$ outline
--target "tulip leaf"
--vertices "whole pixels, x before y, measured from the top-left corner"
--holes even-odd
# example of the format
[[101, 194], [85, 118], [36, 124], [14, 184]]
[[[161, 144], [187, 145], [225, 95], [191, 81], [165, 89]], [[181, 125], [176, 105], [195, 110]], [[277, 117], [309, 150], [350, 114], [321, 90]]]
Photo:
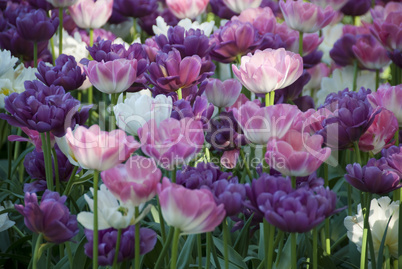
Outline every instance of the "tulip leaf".
[[[234, 250], [231, 246], [228, 246], [229, 258], [229, 263], [234, 265], [238, 267], [238, 268], [242, 268], [246, 269], [248, 268], [241, 255]], [[215, 237], [213, 237], [213, 239], [214, 243], [218, 250], [222, 253], [224, 252], [224, 248], [223, 241]]]
[[388, 221], [386, 227], [384, 234], [382, 238], [378, 253], [379, 253], [378, 255], [377, 268], [382, 268], [383, 262], [383, 255], [385, 242], [388, 228], [393, 215], [392, 214]]
[[194, 245], [196, 239], [196, 235], [189, 235], [186, 240], [184, 245], [183, 248], [182, 248], [177, 261], [178, 269], [183, 269], [188, 268], [188, 266], [189, 260], [192, 255], [191, 255]]
[[65, 256], [55, 265], [56, 266], [52, 268], [55, 269], [70, 269], [70, 265], [68, 261], [68, 257], [66, 256]]
[[240, 253], [244, 256], [246, 256], [250, 238], [249, 233], [249, 227], [253, 216], [254, 215], [250, 216], [248, 220], [245, 222], [243, 227], [238, 235], [234, 244], [234, 249]]
[[74, 254], [73, 255], [73, 264], [72, 268], [77, 269], [85, 268], [86, 260], [87, 258], [84, 251], [84, 246], [87, 241], [86, 237], [83, 237], [76, 250]]

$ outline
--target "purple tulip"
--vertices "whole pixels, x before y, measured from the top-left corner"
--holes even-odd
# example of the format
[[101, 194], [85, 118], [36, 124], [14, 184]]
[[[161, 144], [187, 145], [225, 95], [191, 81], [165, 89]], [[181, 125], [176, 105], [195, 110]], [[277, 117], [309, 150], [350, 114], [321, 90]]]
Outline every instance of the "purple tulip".
[[207, 128], [207, 124], [211, 118], [214, 111], [214, 106], [210, 104], [205, 96], [196, 96], [195, 100], [192, 105], [187, 99], [183, 99], [173, 102], [173, 111], [170, 117], [175, 119], [180, 120], [187, 117], [192, 119], [202, 121], [204, 128]]
[[371, 5], [371, 0], [350, 0], [341, 8], [341, 12], [346, 15], [355, 16], [359, 16], [363, 15], [370, 9]]
[[46, 240], [51, 243], [62, 243], [70, 240], [79, 232], [77, 221], [77, 217], [74, 215], [70, 215], [68, 207], [64, 205], [67, 198], [65, 195], [61, 197], [57, 192], [53, 192], [46, 190], [42, 197], [40, 205], [38, 204], [37, 195], [34, 193], [25, 193], [25, 197], [24, 200], [25, 206], [16, 204], [15, 209], [24, 216], [24, 223], [30, 230], [36, 233], [42, 233]]
[[355, 54], [353, 51], [353, 47], [356, 43], [357, 41], [357, 37], [351, 34], [344, 34], [340, 39], [336, 41], [333, 47], [330, 52], [330, 56], [334, 61], [336, 64], [342, 66], [353, 65], [356, 58]]
[[114, 0], [113, 7], [115, 9], [121, 14], [124, 16], [129, 17], [140, 18], [149, 15], [157, 10], [158, 6], [157, 0]]
[[50, 1], [44, 0], [28, 0], [29, 4], [36, 9], [42, 9], [46, 11], [47, 12], [53, 9], [54, 9], [54, 7]]
[[386, 159], [387, 162], [390, 167], [402, 178], [402, 147], [392, 146], [390, 148], [382, 150], [382, 154]]
[[361, 167], [361, 165], [357, 163], [347, 165], [346, 169], [347, 173], [345, 176], [346, 181], [356, 188], [361, 191], [384, 195], [392, 191], [402, 187], [402, 183], [400, 181], [400, 177], [396, 171], [389, 166], [388, 167], [387, 159], [383, 157], [383, 158], [377, 160], [373, 158], [368, 161], [367, 165]]
[[384, 84], [379, 87], [376, 92], [371, 93], [367, 97], [370, 103], [374, 107], [383, 107], [393, 112], [396, 117], [398, 121], [399, 126], [402, 126], [402, 108], [399, 103], [402, 102], [402, 84], [394, 86], [390, 86], [389, 84]]
[[41, 133], [46, 132], [51, 132], [56, 136], [60, 137], [64, 135], [68, 127], [75, 127], [76, 124], [84, 124], [89, 116], [88, 112], [91, 106], [85, 106], [79, 111], [80, 104], [78, 100], [74, 99], [68, 92], [67, 95], [62, 87], [51, 85], [50, 87], [46, 86], [39, 81], [25, 81], [25, 91], [21, 93], [13, 93], [9, 96], [5, 98], [5, 109], [11, 115], [5, 114], [0, 114], [0, 118], [7, 120], [10, 125], [21, 127], [27, 127]]
[[241, 212], [243, 208], [243, 204], [246, 196], [246, 191], [244, 185], [238, 183], [237, 178], [231, 178], [230, 180], [222, 179], [217, 181], [212, 184], [212, 192], [214, 196], [215, 200], [218, 205], [223, 204], [226, 212], [226, 216], [234, 216]]
[[212, 12], [219, 17], [223, 19], [231, 19], [234, 15], [238, 14], [234, 12], [229, 8], [225, 5], [223, 0], [211, 0], [209, 1], [211, 8]]
[[57, 86], [61, 86], [67, 91], [78, 89], [82, 85], [85, 80], [86, 76], [81, 72], [81, 68], [77, 64], [73, 56], [69, 56], [62, 54], [56, 59], [54, 67], [50, 67], [42, 62], [39, 63], [38, 68], [38, 73], [36, 73], [37, 78], [41, 81], [46, 85], [49, 86], [53, 85]]
[[355, 45], [353, 45], [352, 49], [356, 57], [363, 66], [368, 69], [380, 69], [386, 66], [390, 63], [390, 58], [388, 57], [386, 49], [371, 35], [364, 35], [357, 39]]
[[173, 15], [169, 9], [167, 8], [166, 8], [161, 11], [157, 10], [146, 16], [139, 18], [138, 23], [142, 29], [143, 30], [150, 36], [154, 35], [153, 26], [156, 25], [156, 20], [158, 16], [161, 16], [167, 24], [167, 25], [172, 26], [176, 26], [179, 21], [179, 19]]
[[32, 6], [25, 2], [18, 3], [14, 2], [8, 2], [6, 9], [4, 11], [3, 15], [8, 21], [11, 25], [16, 26], [16, 21], [19, 16], [23, 16], [33, 10]]
[[[114, 228], [110, 228], [105, 230], [99, 230], [98, 241], [99, 239], [98, 251], [99, 255], [98, 257], [99, 265], [103, 266], [112, 265], [115, 256], [118, 231]], [[120, 262], [135, 258], [134, 244], [135, 240], [135, 226], [132, 225], [122, 230], [119, 252], [117, 261]], [[143, 255], [151, 251], [155, 246], [157, 240], [157, 236], [155, 232], [148, 228], [140, 228], [140, 255]], [[91, 230], [85, 229], [85, 235], [88, 241], [85, 245], [85, 253], [88, 257], [93, 258], [93, 231]]]
[[41, 9], [37, 10], [33, 10], [28, 13], [18, 17], [16, 21], [17, 30], [21, 37], [25, 39], [34, 42], [48, 41], [51, 38], [58, 28], [59, 23], [59, 19], [57, 18], [53, 20], [48, 18], [45, 11]]

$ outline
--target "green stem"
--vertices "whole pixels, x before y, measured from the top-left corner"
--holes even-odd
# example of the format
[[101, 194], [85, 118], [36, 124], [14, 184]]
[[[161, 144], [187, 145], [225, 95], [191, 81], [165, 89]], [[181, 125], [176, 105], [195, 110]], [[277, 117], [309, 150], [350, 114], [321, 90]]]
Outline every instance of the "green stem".
[[133, 42], [136, 38], [137, 34], [137, 23], [136, 18], [133, 18]]
[[265, 105], [267, 108], [270, 104], [270, 92], [269, 92], [265, 94]]
[[177, 168], [175, 165], [174, 167], [171, 174], [172, 179], [172, 183], [176, 183], [176, 178]]
[[313, 230], [313, 258], [312, 256], [313, 264], [313, 269], [317, 269], [318, 267], [318, 232], [316, 226]]
[[354, 60], [353, 66], [354, 66], [353, 80], [352, 89], [354, 91], [356, 91], [357, 87], [357, 82], [358, 68], [358, 64], [357, 60]]
[[[269, 232], [270, 226], [266, 219], [264, 217], [263, 222], [263, 228], [264, 236], [263, 240], [264, 244], [264, 252], [268, 257], [267, 253], [271, 251], [270, 250], [269, 243], [270, 245], [269, 238]], [[265, 259], [265, 268], [270, 268], [269, 266], [268, 259]]]
[[292, 233], [290, 234], [291, 238], [291, 268], [293, 269], [297, 269], [297, 246], [296, 248], [297, 242], [297, 235], [296, 233]]
[[229, 269], [229, 252], [228, 247], [229, 233], [226, 220], [225, 218], [222, 223], [223, 235], [224, 253], [223, 252], [224, 257], [224, 261], [225, 267], [223, 268], [228, 269]]
[[[11, 180], [12, 162], [13, 158], [12, 157], [12, 142], [7, 139], [7, 143], [8, 157], [8, 164], [7, 175], [9, 180]], [[12, 125], [9, 125], [9, 135], [13, 134], [12, 133]]]
[[45, 169], [47, 185], [47, 189], [53, 191], [53, 175], [51, 166], [52, 164], [51, 155], [49, 147], [47, 143], [47, 139], [46, 137], [48, 133], [41, 133], [42, 149], [44, 155], [45, 165]]
[[177, 90], [178, 100], [181, 100], [182, 98], [182, 89], [180, 88]]
[[350, 184], [348, 184], [347, 189], [348, 206], [348, 216], [351, 216], [352, 214], [352, 188]]
[[395, 142], [395, 146], [399, 146], [399, 128], [397, 128], [394, 138]]
[[291, 176], [291, 181], [293, 190], [294, 189], [296, 189], [296, 176]]
[[93, 38], [94, 34], [94, 30], [91, 28], [89, 29], [90, 43], [91, 48], [93, 46], [94, 36]]
[[[177, 268], [176, 263], [177, 265], [178, 251], [178, 247], [180, 235], [180, 229], [178, 228], [174, 228], [174, 232], [172, 246], [172, 254], [171, 258], [170, 269], [175, 269]], [[170, 228], [173, 229], [173, 227]]]
[[[135, 263], [135, 269], [140, 269], [140, 230], [140, 222], [137, 222], [135, 226], [135, 255], [134, 259]], [[136, 220], [139, 216], [139, 206], [135, 207], [135, 218]]]
[[[325, 232], [325, 240], [326, 244], [325, 247], [326, 253], [327, 255], [331, 255], [331, 250], [330, 231], [330, 223], [329, 218], [326, 218], [325, 220], [325, 224], [324, 228]], [[327, 187], [329, 186], [329, 168], [327, 163], [325, 163], [323, 164], [324, 168], [324, 186]]]
[[70, 242], [65, 242], [65, 245], [66, 249], [69, 262], [70, 268], [71, 269], [73, 268], [73, 258], [70, 245]]
[[303, 32], [301, 31], [299, 31], [299, 53], [302, 58], [303, 56]]
[[164, 244], [166, 241], [166, 234], [164, 220], [162, 215], [160, 203], [159, 198], [160, 197], [156, 196], [158, 207], [158, 212], [159, 220], [160, 224], [161, 232], [162, 243]]
[[[244, 150], [244, 148], [241, 148], [240, 150], [240, 154], [245, 166], [246, 170], [247, 173], [250, 179], [250, 182], [253, 178], [253, 176], [249, 166], [248, 160], [245, 155]], [[240, 182], [243, 183], [245, 182]]]
[[274, 105], [275, 99], [274, 101], [275, 97], [275, 91], [271, 91], [270, 94], [270, 106]]
[[122, 229], [118, 229], [118, 233], [117, 236], [115, 252], [113, 264], [113, 269], [117, 269], [118, 258], [119, 254], [120, 244], [122, 233]]
[[34, 67], [37, 68], [38, 62], [37, 42], [34, 42], [33, 45], [33, 51], [34, 63]]
[[363, 210], [364, 216], [364, 224], [362, 242], [361, 254], [360, 267], [361, 269], [365, 269], [367, 264], [367, 247], [368, 243], [367, 241], [368, 237], [369, 221], [369, 216], [371, 199], [370, 198], [371, 194], [369, 193], [365, 193], [364, 196], [364, 201], [361, 202], [363, 203], [364, 202]]
[[66, 187], [63, 193], [63, 195], [69, 196], [73, 183], [74, 179], [75, 176], [79, 167], [78, 166], [74, 166], [73, 171], [69, 179]]
[[155, 265], [154, 268], [155, 269], [159, 269], [161, 266], [163, 260], [168, 250], [171, 245], [171, 242], [174, 234], [174, 230], [171, 226], [169, 232], [169, 233], [167, 237], [165, 242], [164, 243], [162, 250], [159, 255]]
[[53, 160], [55, 173], [56, 186], [56, 190], [59, 194], [60, 192], [60, 180], [59, 173], [58, 160], [57, 156], [56, 151], [53, 147], [52, 150]]
[[206, 261], [205, 268], [208, 269], [210, 268], [210, 264], [211, 250], [212, 241], [210, 237], [209, 237], [207, 232], [206, 241]]
[[40, 260], [39, 249], [43, 239], [43, 235], [41, 232], [38, 236], [35, 246], [33, 260], [33, 269], [37, 269], [37, 265], [39, 258]]
[[94, 210], [93, 215], [94, 218], [93, 223], [94, 228], [93, 233], [93, 268], [98, 268], [98, 189], [99, 171], [95, 170], [94, 169], [93, 186], [94, 191], [93, 194], [93, 206]]
[[197, 234], [197, 245], [198, 261], [198, 268], [201, 269], [202, 269], [202, 247], [201, 234]]
[[379, 87], [380, 81], [380, 72], [378, 68], [376, 71], [375, 82], [375, 86], [376, 84], [375, 89], [376, 91]]
[[208, 232], [207, 235], [208, 240], [211, 242], [212, 252], [213, 257], [215, 264], [215, 265], [217, 269], [221, 269], [219, 261], [217, 256], [216, 249], [214, 244], [212, 244], [213, 241], [212, 236], [212, 232]]
[[360, 164], [362, 164], [360, 151], [359, 146], [357, 141], [354, 142], [354, 146], [357, 162]]
[[62, 53], [63, 45], [63, 8], [59, 8], [59, 57]]
[[[268, 223], [269, 227], [268, 251], [267, 266], [266, 268], [272, 268], [273, 260], [274, 248], [274, 244], [275, 226]], [[265, 237], [265, 234], [264, 235]]]
[[55, 65], [55, 53], [54, 42], [53, 37], [51, 37], [50, 42], [51, 51], [52, 55], [52, 64]]

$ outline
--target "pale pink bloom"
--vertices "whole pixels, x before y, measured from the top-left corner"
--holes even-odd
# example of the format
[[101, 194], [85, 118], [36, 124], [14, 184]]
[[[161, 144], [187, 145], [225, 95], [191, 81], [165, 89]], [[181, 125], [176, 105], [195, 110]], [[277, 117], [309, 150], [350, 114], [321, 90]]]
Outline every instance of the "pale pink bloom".
[[306, 33], [312, 33], [317, 31], [330, 24], [335, 14], [334, 9], [329, 5], [324, 9], [316, 5], [302, 0], [292, 1], [285, 1], [281, 0], [279, 3], [282, 13], [287, 24], [292, 29]]
[[140, 156], [131, 156], [125, 164], [120, 164], [101, 173], [101, 177], [103, 182], [108, 188], [114, 196], [124, 203], [129, 203], [135, 206], [137, 206], [150, 200], [156, 195], [156, 188], [162, 176], [160, 169], [155, 164], [154, 160]]
[[114, 130], [110, 132], [102, 131], [98, 125], [93, 125], [88, 129], [82, 126], [79, 126], [73, 131], [68, 127], [65, 138], [71, 153], [72, 153], [72, 158], [76, 160], [81, 167], [87, 169], [93, 169], [99, 171], [103, 171], [113, 167], [127, 160], [131, 154], [139, 148], [140, 144], [132, 137], [126, 135], [124, 131], [120, 130]]
[[241, 91], [242, 87], [241, 83], [237, 80], [233, 79], [229, 79], [222, 82], [220, 79], [208, 79], [205, 89], [205, 93], [207, 97], [209, 102], [220, 108], [229, 107], [233, 105], [239, 96]]
[[378, 106], [383, 107], [393, 112], [397, 119], [399, 127], [402, 127], [402, 84], [394, 86], [390, 86], [389, 84], [381, 85], [377, 91], [370, 94], [367, 97], [369, 101], [374, 108]]
[[204, 12], [209, 2], [209, 0], [166, 0], [166, 3], [169, 9], [177, 18], [184, 19], [184, 18], [195, 19], [196, 17]]
[[265, 94], [269, 92], [289, 86], [299, 78], [303, 71], [303, 61], [300, 55], [286, 50], [282, 48], [276, 50], [272, 49], [266, 49], [262, 51], [258, 50], [253, 54], [249, 53], [248, 55], [241, 58], [241, 64], [239, 69], [234, 65], [232, 65], [233, 72], [245, 87], [252, 92]]
[[195, 157], [198, 152], [202, 149], [204, 141], [203, 123], [200, 121], [187, 117], [180, 120], [180, 121], [173, 118], [169, 118], [161, 121], [158, 126], [154, 120], [150, 120], [138, 130], [138, 135], [142, 144], [141, 150], [148, 156], [153, 158], [163, 169], [172, 170], [176, 166], [186, 164]]
[[269, 166], [287, 176], [308, 176], [318, 169], [322, 163], [328, 159], [331, 153], [331, 149], [327, 147], [322, 149], [323, 139], [322, 135], [311, 135], [307, 133], [302, 133], [295, 130], [291, 130], [281, 139], [271, 139], [267, 145], [267, 150], [265, 154], [265, 160]]
[[[28, 138], [16, 135], [10, 135], [8, 136], [8, 140], [13, 142], [17, 141], [22, 142], [29, 142], [35, 145], [36, 151], [41, 152], [42, 152], [42, 142], [40, 133], [34, 130], [32, 130], [26, 127], [20, 127], [22, 131], [26, 134], [27, 134]], [[53, 134], [49, 133], [50, 135], [51, 143], [51, 147], [53, 147], [55, 143], [55, 139]]]
[[376, 115], [373, 122], [370, 126], [368, 130], [362, 135], [359, 141], [359, 149], [366, 152], [371, 151], [374, 155], [380, 152], [382, 149], [387, 148], [393, 145], [392, 139], [393, 139], [396, 132], [399, 127], [398, 122], [395, 116], [392, 112], [388, 110], [383, 108], [380, 113]]
[[253, 102], [248, 102], [239, 108], [241, 109], [233, 109], [233, 113], [235, 118], [241, 127], [247, 139], [251, 142], [256, 144], [265, 145], [271, 137], [281, 138], [289, 131], [294, 123], [296, 118], [301, 112], [296, 106], [287, 104], [279, 104], [262, 108]]
[[224, 4], [235, 13], [239, 13], [250, 8], [255, 8], [259, 7], [262, 1], [263, 0], [223, 0]]
[[357, 42], [351, 47], [356, 57], [363, 66], [369, 69], [380, 69], [390, 64], [391, 60], [387, 54], [387, 50], [371, 35], [364, 35], [357, 39]]
[[[237, 109], [239, 109], [241, 106], [250, 101], [244, 94], [240, 93], [240, 94], [237, 99], [232, 106], [226, 108], [226, 111], [231, 111], [236, 108]], [[258, 99], [256, 99], [251, 102], [253, 102], [259, 106], [261, 106], [261, 101]]]
[[233, 149], [235, 150], [228, 151], [224, 151], [220, 160], [221, 165], [226, 168], [228, 169], [232, 169], [236, 167], [237, 162], [240, 152], [240, 150], [238, 149]]
[[170, 182], [168, 178], [163, 178], [162, 184], [158, 184], [158, 194], [163, 217], [167, 224], [180, 230], [182, 235], [189, 234], [196, 234], [213, 231], [222, 221], [225, 218], [226, 214], [223, 204], [217, 205], [210, 190], [205, 189], [197, 190], [192, 190]]
[[324, 128], [322, 124], [325, 119], [334, 114], [333, 113], [333, 112], [324, 107], [317, 110], [313, 109], [309, 109], [306, 111], [298, 114], [292, 126], [292, 129], [296, 130], [302, 133], [308, 132], [306, 133], [314, 134], [320, 130]]
[[116, 60], [104, 62], [90, 61], [87, 66], [88, 67], [84, 66], [84, 70], [90, 81], [99, 91], [110, 94], [113, 93], [120, 93], [126, 90], [133, 84], [137, 77], [137, 59], [130, 60], [124, 59], [114, 59]]
[[85, 28], [97, 29], [102, 27], [107, 22], [110, 17], [112, 13], [113, 4], [113, 0], [96, 0], [98, 1], [90, 0], [79, 0], [77, 3], [69, 7], [69, 11], [71, 16], [76, 24], [81, 28], [87, 29]]
[[248, 22], [252, 24], [256, 28], [260, 34], [271, 33], [275, 33], [276, 23], [277, 25], [276, 18], [271, 8], [267, 7], [262, 8], [259, 7], [255, 8], [249, 8], [241, 12], [239, 16], [233, 16], [231, 20], [238, 20], [242, 22]]

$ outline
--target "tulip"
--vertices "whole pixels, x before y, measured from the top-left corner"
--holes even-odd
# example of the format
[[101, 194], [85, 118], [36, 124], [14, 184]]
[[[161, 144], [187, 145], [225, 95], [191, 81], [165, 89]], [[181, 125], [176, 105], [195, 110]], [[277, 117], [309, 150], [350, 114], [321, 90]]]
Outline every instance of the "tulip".
[[371, 1], [369, 0], [350, 0], [341, 8], [341, 12], [346, 15], [355, 16], [360, 16], [366, 14], [366, 12], [370, 9], [371, 5]]
[[271, 49], [266, 49], [263, 51], [258, 50], [253, 54], [249, 53], [248, 55], [241, 58], [241, 64], [239, 69], [234, 65], [232, 65], [233, 72], [243, 85], [252, 92], [257, 93], [263, 93], [265, 94], [290, 85], [300, 77], [303, 71], [303, 61], [300, 55], [285, 50], [283, 48], [275, 50]]
[[142, 144], [141, 150], [148, 156], [153, 158], [162, 168], [169, 170], [173, 170], [175, 166], [187, 163], [202, 149], [204, 141], [204, 135], [202, 125], [200, 121], [189, 118], [184, 118], [180, 120], [171, 118], [161, 121], [158, 128], [154, 119], [150, 121], [137, 131]]
[[233, 109], [233, 113], [237, 121], [241, 127], [247, 139], [251, 142], [256, 144], [265, 145], [271, 137], [282, 138], [287, 133], [294, 123], [296, 118], [301, 111], [296, 106], [287, 104], [280, 104], [272, 106], [260, 108], [257, 104], [249, 101], [238, 109]]
[[102, 180], [115, 197], [118, 197], [120, 201], [126, 203], [130, 202], [132, 205], [137, 207], [153, 198], [156, 194], [156, 186], [160, 181], [162, 174], [155, 164], [154, 160], [139, 156], [132, 156], [125, 164], [121, 164], [102, 172], [101, 175]]
[[101, 131], [99, 125], [93, 125], [88, 129], [82, 126], [77, 127], [73, 132], [71, 128], [68, 127], [66, 137], [67, 143], [73, 155], [73, 158], [78, 162], [80, 166], [86, 169], [93, 169], [99, 171], [103, 171], [113, 167], [122, 162], [126, 161], [132, 153], [138, 149], [140, 145], [132, 136], [126, 136], [125, 132], [121, 130], [114, 130], [110, 132]]
[[170, 182], [167, 178], [163, 178], [163, 182], [158, 184], [158, 193], [162, 214], [167, 224], [180, 230], [182, 235], [191, 234], [196, 234], [213, 231], [222, 221], [226, 215], [225, 213], [224, 204], [217, 205], [211, 192], [208, 189], [194, 190], [187, 189], [182, 186]]
[[20, 36], [25, 39], [33, 42], [37, 42], [46, 41], [50, 39], [56, 31], [58, 27], [59, 23], [59, 19], [57, 18], [53, 20], [47, 17], [46, 12], [40, 9], [38, 10], [33, 10], [26, 14], [21, 14], [16, 20], [17, 31]]
[[[14, 221], [10, 221], [8, 215], [8, 213], [5, 213], [0, 215], [0, 232], [4, 231], [12, 227], [15, 223]], [[0, 211], [3, 211], [5, 208], [2, 206], [0, 206]]]
[[110, 17], [112, 13], [113, 4], [113, 0], [96, 0], [98, 1], [90, 0], [78, 0], [77, 3], [69, 7], [69, 11], [71, 16], [76, 24], [81, 28], [89, 28], [94, 29], [101, 28], [107, 21]]
[[157, 0], [114, 0], [114, 9], [115, 9], [122, 15], [126, 17], [130, 17], [139, 18], [150, 15], [154, 12], [156, 12], [158, 8], [158, 5]]
[[0, 60], [2, 63], [2, 65], [0, 67], [0, 77], [1, 77], [11, 71], [11, 70], [14, 71], [14, 67], [17, 62], [18, 62], [18, 58], [15, 57], [11, 55], [11, 52], [7, 50], [0, 50]]
[[291, 1], [285, 1], [281, 0], [279, 3], [281, 10], [287, 25], [291, 28], [298, 31], [305, 33], [312, 33], [317, 31], [323, 28], [329, 24], [332, 20], [335, 14], [335, 12], [332, 7], [328, 5], [325, 9], [321, 8], [321, 7], [311, 3], [305, 2], [303, 0]]
[[357, 39], [355, 45], [353, 45], [352, 49], [356, 57], [363, 66], [369, 69], [380, 69], [386, 66], [390, 63], [390, 58], [388, 57], [386, 49], [371, 35], [365, 35]]
[[383, 107], [393, 112], [397, 119], [400, 127], [402, 126], [402, 109], [401, 105], [402, 99], [402, 85], [391, 86], [388, 84], [384, 84], [375, 92], [368, 95], [367, 98], [373, 107]]
[[99, 91], [110, 94], [115, 93], [120, 93], [126, 90], [133, 84], [137, 77], [137, 60], [117, 59], [115, 60], [106, 62], [102, 61], [103, 62], [90, 61], [87, 67], [84, 65], [84, 70], [90, 81]]
[[196, 17], [204, 12], [209, 2], [209, 0], [166, 0], [166, 4], [171, 12], [178, 18], [181, 19], [187, 18], [191, 19], [195, 19]]
[[259, 7], [262, 1], [263, 0], [223, 0], [223, 3], [233, 11], [233, 12], [238, 13], [239, 13], [250, 8], [255, 8]]
[[328, 159], [331, 153], [331, 148], [322, 148], [323, 141], [323, 137], [319, 135], [310, 135], [307, 133], [302, 133], [295, 130], [291, 130], [281, 139], [273, 139], [268, 142], [265, 158], [266, 162], [273, 168], [278, 171], [287, 176], [308, 176], [318, 169], [322, 163]]
[[140, 128], [150, 120], [154, 119], [157, 125], [159, 126], [160, 122], [170, 117], [172, 109], [172, 101], [171, 97], [167, 97], [164, 95], [158, 95], [154, 98], [138, 93], [134, 93], [125, 99], [123, 103], [119, 103], [113, 108], [116, 117], [117, 125], [123, 130], [127, 132], [132, 135], [138, 135], [138, 129]]
[[230, 79], [226, 80], [223, 82], [218, 79], [209, 79], [205, 89], [205, 93], [207, 97], [209, 102], [220, 108], [229, 107], [233, 105], [239, 96], [242, 88], [241, 84], [238, 80]]
[[34, 193], [25, 193], [24, 201], [25, 206], [16, 204], [15, 209], [24, 216], [24, 222], [28, 229], [36, 233], [42, 233], [46, 240], [51, 243], [62, 243], [70, 240], [79, 232], [76, 215], [70, 215], [68, 207], [64, 205], [67, 198], [66, 196], [60, 196], [57, 192], [53, 192], [46, 190], [42, 196], [40, 205], [38, 204], [37, 195]]

